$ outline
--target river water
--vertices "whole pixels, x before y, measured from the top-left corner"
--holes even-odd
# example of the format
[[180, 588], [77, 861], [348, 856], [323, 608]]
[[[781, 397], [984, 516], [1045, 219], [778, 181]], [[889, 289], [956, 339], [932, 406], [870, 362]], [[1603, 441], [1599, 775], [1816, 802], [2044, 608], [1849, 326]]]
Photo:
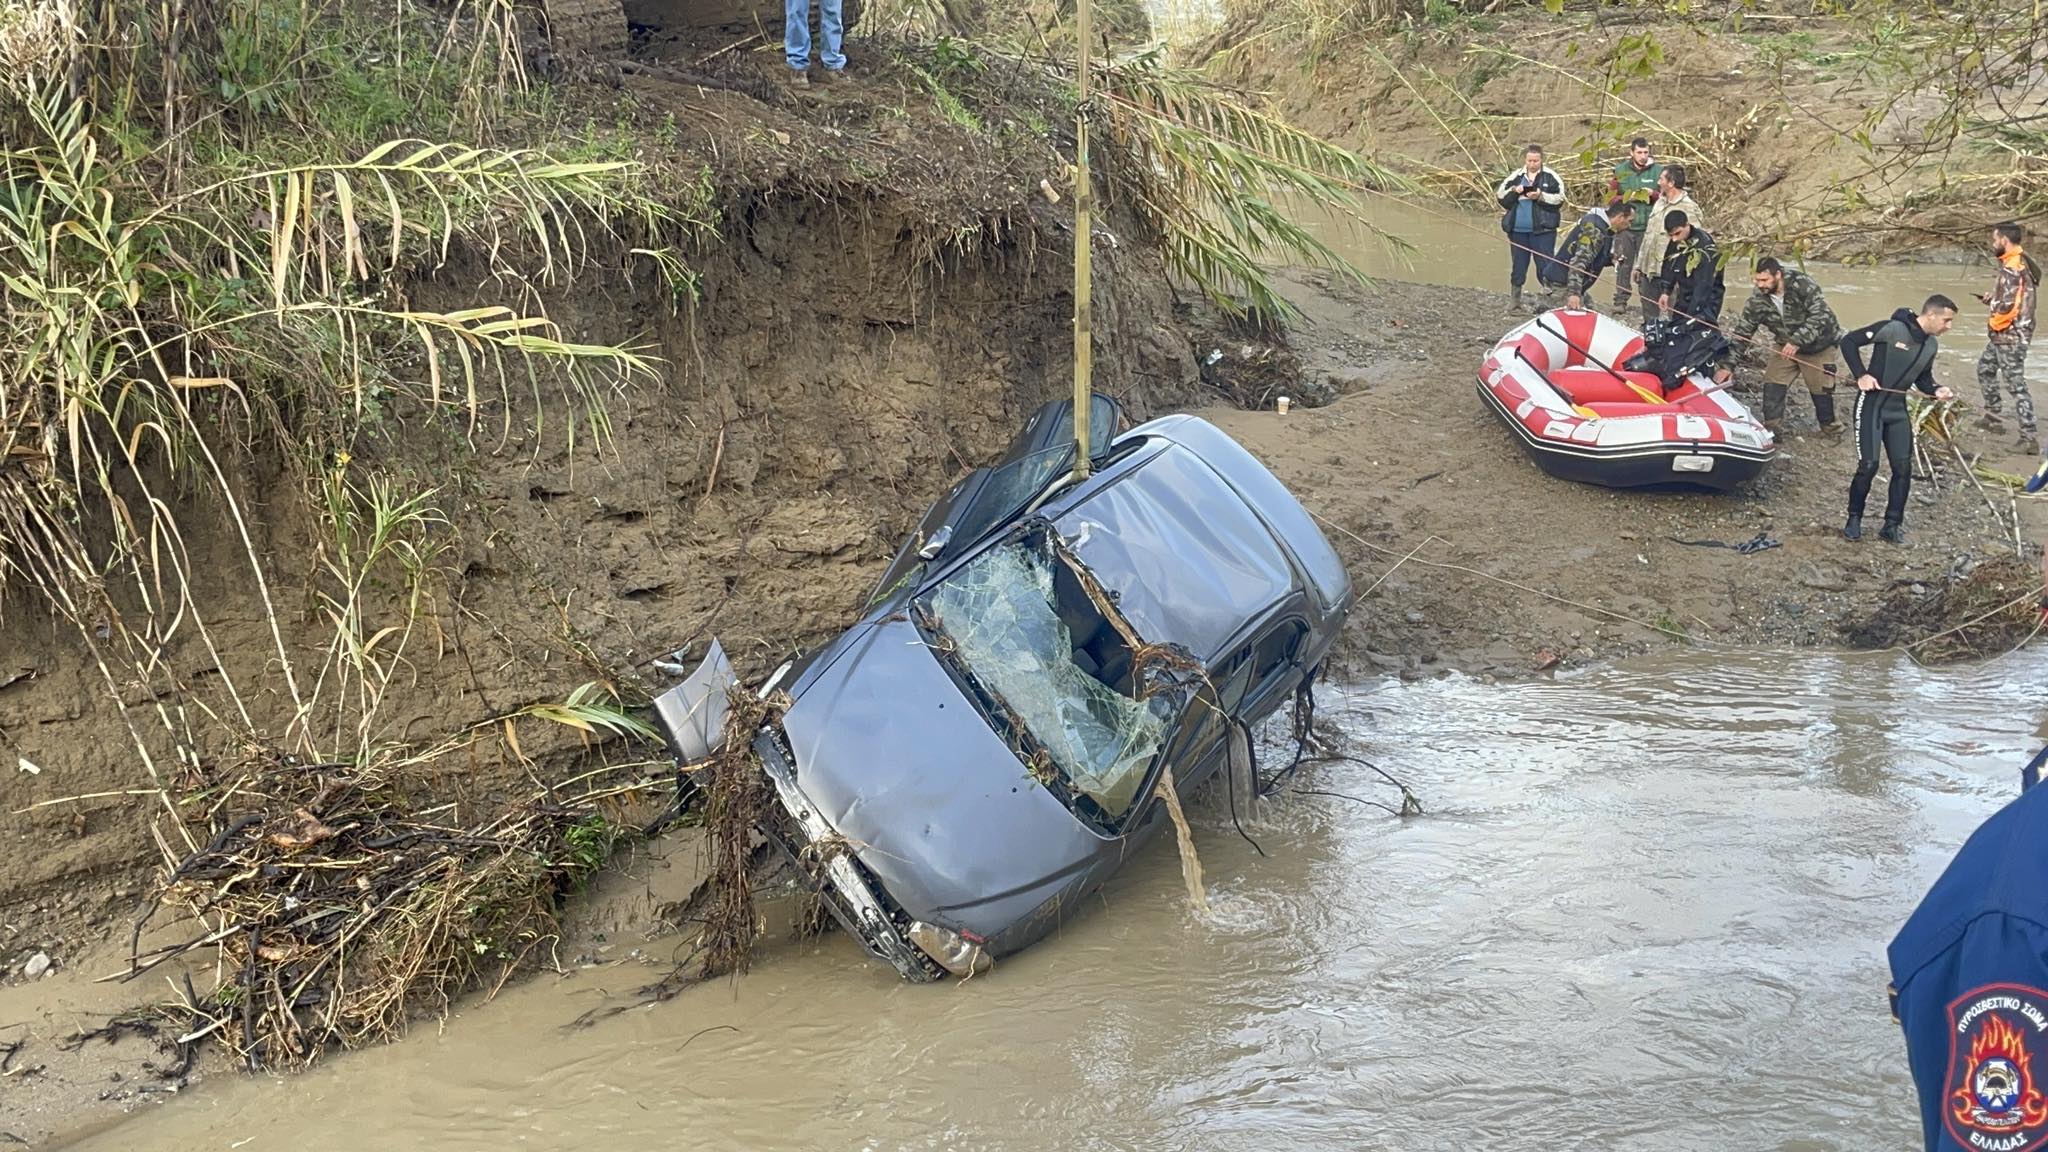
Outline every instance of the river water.
[[[1236, 836], [1219, 796], [1205, 796], [1192, 813], [1213, 911], [1190, 912], [1171, 845], [1153, 844], [1064, 932], [964, 985], [905, 986], [842, 937], [772, 946], [751, 974], [577, 1031], [565, 1023], [648, 982], [640, 965], [532, 980], [389, 1048], [352, 1054], [296, 1079], [225, 1079], [82, 1142], [81, 1148], [321, 1152], [744, 1149], [1856, 1149], [1915, 1147], [1918, 1136], [1900, 1038], [1886, 1011], [1884, 945], [1963, 836], [2013, 794], [2036, 717], [2048, 706], [2048, 660], [2026, 653], [1974, 669], [1930, 673], [1891, 655], [1673, 653], [1532, 683], [1489, 685], [1467, 678], [1322, 690], [1323, 713], [1356, 735], [1362, 753], [1413, 786], [1429, 811], [1406, 822], [1336, 795], [1292, 795], [1266, 805], [1249, 825], [1265, 856]], [[1392, 798], [1354, 765], [1315, 767], [1304, 786], [1369, 799]]]

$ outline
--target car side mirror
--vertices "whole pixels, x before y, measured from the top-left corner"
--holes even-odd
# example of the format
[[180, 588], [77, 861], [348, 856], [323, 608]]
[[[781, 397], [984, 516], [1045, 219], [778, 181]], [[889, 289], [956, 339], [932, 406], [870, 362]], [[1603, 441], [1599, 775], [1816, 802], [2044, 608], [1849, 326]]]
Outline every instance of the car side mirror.
[[921, 560], [932, 561], [944, 552], [952, 537], [952, 525], [946, 524], [937, 529], [918, 551], [917, 555]]

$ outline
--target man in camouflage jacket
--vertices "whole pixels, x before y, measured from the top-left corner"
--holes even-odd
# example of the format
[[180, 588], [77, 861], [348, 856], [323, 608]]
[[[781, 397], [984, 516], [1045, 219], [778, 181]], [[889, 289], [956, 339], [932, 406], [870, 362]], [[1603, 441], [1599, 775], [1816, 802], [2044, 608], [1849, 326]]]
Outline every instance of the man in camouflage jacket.
[[[1802, 271], [1784, 268], [1775, 257], [1764, 257], [1756, 263], [1753, 279], [1754, 291], [1728, 334], [1738, 357], [1755, 352], [1764, 360], [1762, 416], [1766, 427], [1776, 431], [1783, 419], [1789, 387], [1794, 381], [1806, 384], [1821, 432], [1837, 434], [1833, 393], [1837, 370], [1837, 345], [1842, 333], [1839, 324], [1818, 283]], [[1770, 336], [1768, 348], [1753, 337], [1760, 329]], [[1727, 366], [1716, 373], [1717, 381], [1725, 382], [1732, 375]]]
[[[1614, 248], [1623, 235], [1629, 231], [1634, 211], [1634, 205], [1615, 197], [1603, 208], [1591, 209], [1573, 225], [1558, 248], [1557, 259], [1566, 271], [1566, 309], [1579, 309], [1602, 273], [1614, 260]], [[1617, 276], [1623, 274], [1617, 266]]]
[[1977, 365], [1977, 375], [1986, 408], [1979, 425], [1994, 430], [2003, 430], [2001, 382], [2012, 395], [2021, 430], [2019, 445], [2031, 453], [2040, 450], [2035, 413], [2025, 376], [2025, 360], [2035, 321], [2035, 295], [2041, 276], [2038, 268], [2021, 247], [2022, 230], [2018, 224], [2009, 222], [1993, 226], [1992, 249], [2000, 264], [1993, 290], [1978, 297], [1988, 307], [1986, 347]]

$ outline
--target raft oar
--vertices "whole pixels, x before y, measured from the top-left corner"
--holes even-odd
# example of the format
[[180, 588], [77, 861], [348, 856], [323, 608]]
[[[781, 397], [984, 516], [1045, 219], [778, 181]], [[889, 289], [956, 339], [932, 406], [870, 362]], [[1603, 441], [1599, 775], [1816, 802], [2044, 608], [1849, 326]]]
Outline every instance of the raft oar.
[[2042, 463], [2032, 475], [2024, 484], [2024, 490], [2029, 493], [2038, 493], [2044, 486], [2048, 486], [2048, 459], [2044, 459]]

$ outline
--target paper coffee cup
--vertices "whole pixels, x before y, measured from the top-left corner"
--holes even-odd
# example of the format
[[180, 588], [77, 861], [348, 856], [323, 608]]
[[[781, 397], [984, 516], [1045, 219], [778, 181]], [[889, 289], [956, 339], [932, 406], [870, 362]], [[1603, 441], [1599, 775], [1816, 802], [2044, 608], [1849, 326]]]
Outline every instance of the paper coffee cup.
[[1276, 410], [1278, 414], [1285, 415], [1290, 409], [1291, 401], [1289, 397], [1283, 395], [1276, 398]]

